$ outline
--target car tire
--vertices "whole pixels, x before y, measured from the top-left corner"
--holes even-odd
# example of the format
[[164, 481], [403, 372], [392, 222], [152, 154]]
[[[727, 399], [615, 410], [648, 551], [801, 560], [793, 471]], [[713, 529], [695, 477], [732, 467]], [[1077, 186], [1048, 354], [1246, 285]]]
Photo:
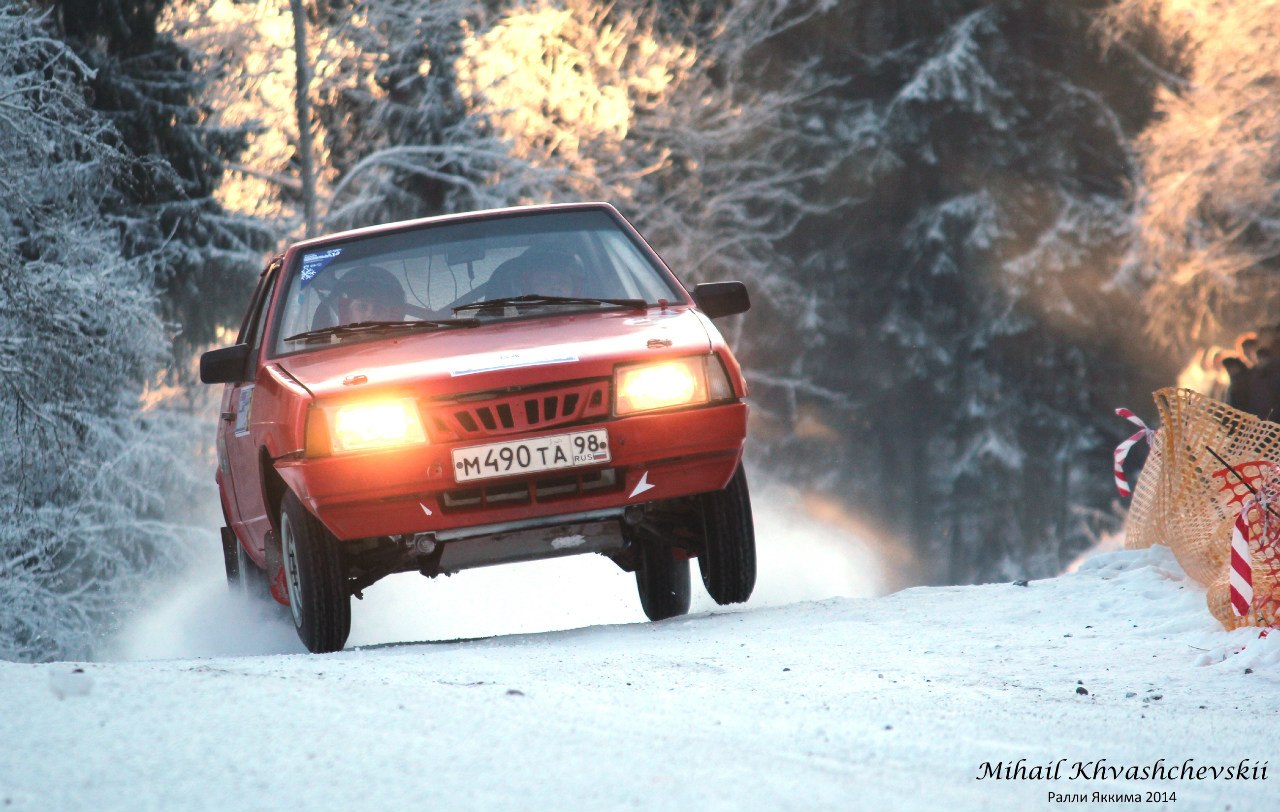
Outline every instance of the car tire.
[[643, 611], [650, 620], [655, 621], [686, 614], [689, 610], [691, 595], [691, 583], [689, 561], [685, 558], [678, 558], [670, 547], [659, 543], [639, 542], [639, 564], [636, 570], [637, 587]]
[[749, 491], [744, 469], [740, 464], [725, 489], [699, 497], [703, 527], [703, 548], [699, 556], [699, 567], [705, 588], [714, 601], [721, 605], [745, 602], [753, 592], [756, 579], [756, 554], [753, 522]]
[[347, 588], [345, 564], [337, 541], [319, 521], [305, 509], [293, 492], [287, 492], [283, 500], [280, 521], [280, 533], [286, 588], [295, 627], [306, 648], [313, 653], [339, 652], [344, 646], [350, 631], [350, 596]]

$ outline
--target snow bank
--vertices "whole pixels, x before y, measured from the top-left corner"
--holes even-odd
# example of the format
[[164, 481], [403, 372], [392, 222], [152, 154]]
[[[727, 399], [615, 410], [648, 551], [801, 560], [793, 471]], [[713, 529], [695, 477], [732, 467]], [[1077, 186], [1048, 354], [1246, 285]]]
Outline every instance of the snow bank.
[[[0, 804], [5, 809], [189, 810], [294, 806], [318, 810], [364, 808], [587, 809], [868, 809], [922, 810], [1053, 809], [1052, 794], [1176, 793], [1169, 809], [1274, 809], [1273, 744], [1280, 670], [1275, 639], [1221, 631], [1167, 550], [1110, 553], [1090, 560], [1077, 573], [1028, 583], [908, 590], [876, 599], [833, 598], [794, 605], [701, 613], [656, 624], [634, 623], [464, 641], [377, 645], [326, 656], [301, 655], [35, 666], [0, 664], [0, 691], [7, 701], [0, 719]], [[1126, 778], [1125, 769], [1188, 763], [1194, 768], [1246, 764], [1247, 780]], [[83, 668], [92, 689], [74, 696], [53, 686], [75, 667]], [[1027, 776], [1027, 766], [1060, 764], [1060, 777]], [[1086, 803], [1071, 808], [1161, 808], [1161, 804]], [[1100, 767], [1121, 767], [1118, 778], [1095, 774]]]

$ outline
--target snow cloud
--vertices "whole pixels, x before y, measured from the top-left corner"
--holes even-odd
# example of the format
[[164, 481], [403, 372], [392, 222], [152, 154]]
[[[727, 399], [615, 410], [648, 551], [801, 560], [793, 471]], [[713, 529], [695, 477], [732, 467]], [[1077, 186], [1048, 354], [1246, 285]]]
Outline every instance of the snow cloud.
[[[636, 595], [635, 579], [601, 556], [587, 555], [525, 564], [478, 569], [429, 580], [411, 572], [389, 577], [366, 590], [364, 601], [353, 601], [353, 626], [349, 647], [530, 633], [602, 625], [646, 622]], [[751, 600], [742, 607], [717, 607], [701, 589], [695, 562], [693, 612], [736, 611], [837, 597], [865, 597], [884, 593], [897, 584], [885, 572], [895, 561], [888, 545], [834, 504], [770, 482], [758, 473], [752, 480], [759, 566], [758, 584]], [[293, 653], [302, 651], [285, 609], [228, 592], [216, 539], [210, 538], [186, 578], [130, 623], [106, 655], [106, 659], [160, 659]]]

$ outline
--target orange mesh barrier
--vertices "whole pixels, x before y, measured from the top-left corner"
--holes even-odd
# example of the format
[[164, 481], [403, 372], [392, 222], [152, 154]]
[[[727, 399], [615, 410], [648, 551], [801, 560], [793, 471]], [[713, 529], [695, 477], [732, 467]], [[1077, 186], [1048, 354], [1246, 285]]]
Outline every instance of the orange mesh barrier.
[[1265, 421], [1188, 389], [1164, 388], [1153, 394], [1162, 421], [1152, 451], [1138, 479], [1125, 527], [1125, 548], [1145, 548], [1157, 543], [1169, 546], [1186, 573], [1208, 588], [1207, 601], [1210, 611], [1228, 630], [1247, 625], [1276, 627], [1280, 606], [1280, 519], [1268, 515], [1264, 533], [1262, 512], [1254, 506], [1247, 516], [1252, 529], [1248, 536], [1252, 563], [1253, 599], [1250, 612], [1238, 617], [1231, 607], [1228, 583], [1232, 527], [1251, 491], [1208, 451], [1212, 448], [1255, 488], [1267, 462], [1280, 463], [1280, 424]]

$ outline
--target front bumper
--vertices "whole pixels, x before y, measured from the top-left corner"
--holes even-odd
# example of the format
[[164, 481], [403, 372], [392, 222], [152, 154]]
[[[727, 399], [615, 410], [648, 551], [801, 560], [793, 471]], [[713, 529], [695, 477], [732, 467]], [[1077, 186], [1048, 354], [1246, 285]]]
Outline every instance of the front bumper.
[[[476, 444], [472, 441], [363, 454], [277, 461], [276, 468], [288, 486], [339, 540], [452, 530], [609, 509], [719, 490], [726, 486], [740, 460], [746, 432], [747, 405], [739, 402], [688, 410], [607, 420], [554, 431], [531, 433], [530, 437], [599, 428], [607, 429], [613, 458], [606, 464], [546, 473], [459, 484], [454, 481], [450, 450]], [[578, 481], [590, 480], [589, 487], [551, 489], [538, 486], [550, 478], [562, 480], [566, 474], [582, 474]], [[519, 498], [522, 485], [527, 486], [525, 498]], [[517, 439], [521, 436], [503, 436], [502, 440]], [[486, 496], [501, 493], [501, 499]]]

